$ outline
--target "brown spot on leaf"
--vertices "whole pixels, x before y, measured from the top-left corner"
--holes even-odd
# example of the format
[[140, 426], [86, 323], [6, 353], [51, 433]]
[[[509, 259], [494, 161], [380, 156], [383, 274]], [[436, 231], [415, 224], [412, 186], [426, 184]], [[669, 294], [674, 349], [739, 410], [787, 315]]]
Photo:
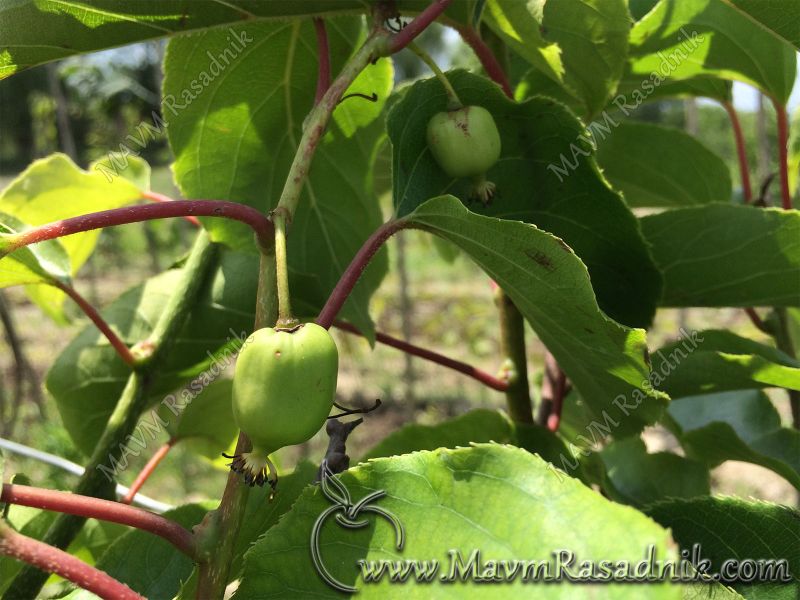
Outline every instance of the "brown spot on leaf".
[[549, 272], [555, 271], [555, 267], [551, 259], [548, 255], [543, 252], [539, 250], [525, 250], [526, 255]]

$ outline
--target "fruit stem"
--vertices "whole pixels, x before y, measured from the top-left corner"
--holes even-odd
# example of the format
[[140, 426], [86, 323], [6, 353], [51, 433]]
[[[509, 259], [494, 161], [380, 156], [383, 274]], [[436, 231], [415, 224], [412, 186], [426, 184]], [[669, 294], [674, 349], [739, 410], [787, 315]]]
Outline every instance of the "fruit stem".
[[291, 327], [297, 324], [297, 320], [293, 316], [291, 308], [286, 247], [286, 227], [288, 218], [285, 210], [279, 207], [271, 214], [275, 232], [275, 256], [278, 305], [278, 312], [277, 327]]
[[444, 73], [438, 66], [428, 53], [421, 48], [414, 42], [410, 42], [407, 47], [423, 61], [428, 66], [444, 87], [448, 97], [448, 102], [447, 111], [457, 110], [463, 107], [463, 103], [461, 101], [452, 85], [449, 81]]

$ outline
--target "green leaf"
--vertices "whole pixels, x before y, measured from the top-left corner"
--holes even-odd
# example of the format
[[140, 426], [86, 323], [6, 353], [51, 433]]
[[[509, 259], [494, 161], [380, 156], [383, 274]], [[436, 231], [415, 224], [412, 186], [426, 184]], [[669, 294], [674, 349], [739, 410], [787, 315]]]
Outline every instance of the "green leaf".
[[[275, 0], [267, 2], [252, 0], [220, 0], [188, 3], [184, 0], [160, 0], [156, 3], [137, 0], [74, 0], [66, 3], [60, 0], [13, 0], [0, 6], [0, 39], [4, 40], [0, 59], [0, 79], [31, 66], [73, 55], [211, 27], [263, 21], [285, 21], [293, 17], [309, 17], [315, 15], [359, 14], [368, 13], [373, 0]], [[451, 20], [465, 22], [472, 14], [477, 0], [460, 0], [451, 5], [445, 13]], [[420, 12], [429, 4], [429, 0], [397, 0], [397, 8], [404, 12]]]
[[435, 425], [409, 424], [391, 433], [359, 459], [363, 461], [373, 458], [400, 455], [420, 450], [433, 450], [443, 447], [451, 448], [461, 446], [466, 446], [474, 442], [489, 442], [506, 443], [511, 441], [513, 432], [511, 423], [505, 414], [497, 410], [475, 409], [457, 417]]
[[[147, 598], [173, 598], [179, 590], [181, 582], [190, 576], [193, 566], [193, 561], [165, 540], [149, 532], [138, 530], [130, 530], [115, 541], [97, 563], [97, 567], [130, 587], [136, 592]], [[163, 516], [177, 522], [188, 529], [201, 522], [209, 508], [196, 504], [188, 504], [167, 512]], [[89, 600], [97, 597], [83, 590], [77, 590], [64, 597], [68, 600]]]
[[662, 525], [669, 528], [682, 549], [690, 551], [695, 544], [700, 544], [700, 557], [710, 560], [710, 572], [719, 572], [723, 562], [729, 559], [735, 559], [740, 561], [765, 559], [784, 562], [783, 573], [790, 575], [790, 583], [783, 584], [766, 581], [758, 581], [751, 583], [731, 582], [732, 587], [748, 599], [768, 598], [778, 600], [794, 600], [800, 591], [800, 513], [787, 507], [760, 501], [751, 501], [730, 497], [707, 497], [691, 499], [677, 499], [657, 503], [647, 508], [646, 512]]
[[800, 243], [800, 212], [744, 206], [713, 204], [708, 206], [677, 209], [641, 218], [642, 230], [651, 247], [653, 257], [665, 279], [661, 306], [800, 306]]
[[729, 202], [732, 194], [732, 185], [728, 166], [723, 160], [690, 135], [678, 129], [643, 123], [620, 123], [609, 135], [598, 139], [597, 160], [605, 175], [612, 185], [621, 191], [627, 204], [633, 207], [672, 207], [704, 204], [714, 202]]
[[[344, 100], [334, 110], [332, 117], [338, 128], [345, 137], [352, 137], [359, 128], [365, 127], [377, 119], [382, 113], [393, 88], [394, 80], [394, 70], [391, 57], [378, 62], [359, 74], [343, 95]], [[374, 94], [377, 100], [371, 101], [358, 97], [346, 98], [353, 94], [361, 94], [368, 97]]]
[[796, 49], [800, 50], [800, 8], [794, 0], [729, 0], [735, 7], [746, 13], [780, 38], [793, 45]]
[[[361, 463], [373, 458], [395, 456], [422, 450], [434, 450], [438, 448], [455, 448], [483, 442], [510, 443], [538, 455], [545, 460], [563, 469], [564, 459], [568, 451], [563, 441], [554, 433], [542, 426], [511, 422], [505, 413], [497, 410], [481, 409], [474, 409], [462, 415], [435, 425], [409, 424], [390, 434], [360, 458]], [[586, 482], [587, 477], [582, 467], [569, 474]]]
[[[164, 396], [200, 373], [197, 384], [202, 389], [224, 366], [232, 363], [234, 351], [251, 330], [254, 317], [258, 266], [258, 258], [254, 255], [225, 252], [219, 260], [218, 267], [205, 283], [186, 323], [151, 387], [152, 402], [162, 402], [179, 412], [191, 403], [198, 393], [192, 385], [169, 396]], [[92, 451], [131, 372], [102, 335], [90, 323], [73, 339], [54, 363], [47, 375], [46, 387], [55, 399], [65, 427], [78, 448], [87, 455]], [[101, 313], [127, 344], [132, 345], [147, 338], [169, 298], [180, 275], [178, 268], [156, 276], [124, 293]]]
[[798, 179], [800, 179], [800, 106], [793, 113], [790, 125], [790, 136], [788, 150], [788, 168], [790, 187], [791, 196], [796, 196], [798, 188]]
[[[545, 98], [534, 98], [520, 104], [510, 100], [490, 81], [463, 71], [453, 71], [447, 75], [464, 103], [483, 106], [493, 114], [502, 138], [502, 153], [499, 161], [488, 173], [488, 178], [497, 184], [497, 195], [487, 207], [476, 201], [470, 208], [476, 212], [506, 219], [527, 221], [558, 236], [568, 244], [588, 267], [600, 307], [613, 319], [630, 326], [649, 326], [660, 287], [660, 280], [634, 217], [619, 195], [610, 189], [597, 168], [591, 152], [579, 136], [588, 135], [584, 127], [561, 104]], [[434, 78], [414, 84], [393, 107], [387, 118], [387, 129], [393, 145], [393, 193], [397, 213], [402, 216], [409, 213], [422, 203], [438, 195], [449, 193], [467, 201], [470, 194], [470, 181], [454, 180], [440, 169], [427, 148], [425, 131], [429, 120], [436, 113], [445, 109], [447, 100], [441, 83]]]
[[545, 96], [556, 100], [563, 104], [576, 114], [582, 114], [583, 107], [578, 99], [560, 83], [549, 77], [539, 69], [531, 68], [522, 77], [514, 91], [514, 98], [518, 103], [536, 96]]
[[689, 456], [712, 467], [716, 466], [727, 460], [736, 460], [757, 464], [776, 472], [800, 490], [800, 431], [780, 427], [780, 417], [772, 404], [763, 392], [756, 390], [740, 391], [694, 396], [673, 400], [668, 409], [671, 427]]
[[[126, 205], [141, 199], [142, 189], [123, 176], [109, 181], [101, 172], [93, 170], [83, 171], [64, 154], [54, 154], [48, 157], [35, 161], [6, 187], [0, 195], [0, 211], [11, 215], [30, 226], [36, 226], [67, 218]], [[73, 276], [90, 256], [100, 234], [100, 229], [65, 237], [60, 241], [70, 258], [71, 272]], [[149, 173], [149, 169], [141, 159], [129, 158], [141, 169]]]
[[575, 457], [568, 448], [564, 440], [558, 435], [547, 428], [536, 424], [514, 423], [514, 429], [512, 443], [542, 458], [570, 476], [578, 479], [589, 485], [598, 477], [602, 478], [605, 474], [593, 472], [599, 466], [594, 459], [594, 455], [585, 456], [583, 460], [579, 460], [575, 464]]
[[544, 74], [562, 85], [583, 104], [582, 113], [590, 118], [602, 110], [612, 95], [624, 69], [631, 21], [625, 0], [583, 0], [579, 2], [545, 2], [538, 0], [526, 3], [515, 0], [489, 0], [485, 14], [487, 22], [506, 43]]
[[439, 197], [424, 204], [408, 217], [414, 226], [444, 238], [457, 245], [506, 291], [585, 399], [595, 417], [605, 422], [610, 418], [616, 425], [619, 434], [636, 433], [646, 424], [655, 422], [666, 398], [648, 386], [648, 369], [645, 363], [646, 347], [644, 331], [619, 325], [604, 315], [597, 305], [586, 268], [574, 253], [556, 237], [528, 224], [472, 214], [454, 197]]
[[[84, 171], [74, 164], [65, 154], [54, 154], [48, 157], [35, 161], [6, 187], [0, 195], [0, 213], [7, 213], [28, 226], [36, 226], [88, 213], [117, 208], [140, 200], [142, 191], [149, 185], [150, 169], [146, 162], [136, 157], [129, 157], [129, 168], [136, 173], [137, 184], [125, 177], [109, 178], [91, 165], [88, 171]], [[52, 252], [58, 244], [65, 251], [68, 259], [67, 273], [74, 276], [92, 253], [102, 230], [95, 230], [45, 242]], [[29, 297], [58, 322], [67, 321], [62, 309], [67, 295], [52, 286], [38, 286], [28, 292]], [[21, 283], [40, 283], [25, 278], [20, 274], [7, 279], [11, 285]], [[37, 245], [27, 251], [35, 253], [48, 252]], [[25, 254], [26, 250], [19, 250], [14, 255]], [[56, 274], [57, 279], [64, 278]]]
[[[449, 549], [462, 554], [465, 563], [473, 549], [479, 549], [481, 565], [488, 560], [553, 560], [553, 549], [564, 547], [564, 531], [569, 523], [569, 548], [579, 559], [640, 560], [649, 543], [661, 559], [671, 556], [669, 535], [637, 511], [606, 500], [577, 481], [557, 474], [546, 462], [518, 448], [481, 443], [471, 448], [420, 452], [389, 459], [374, 459], [336, 477], [355, 503], [374, 490], [385, 490], [387, 494], [370, 505], [389, 512], [406, 530], [403, 551], [396, 550], [395, 530], [386, 515], [361, 513], [369, 525], [358, 529], [340, 527], [333, 517], [323, 521], [319, 546], [325, 567], [345, 584], [357, 586], [361, 598], [391, 597], [396, 588], [385, 579], [379, 584], [364, 582], [358, 575], [357, 560], [440, 560], [440, 567], [430, 583], [417, 583], [412, 573], [401, 589], [405, 598], [530, 598], [532, 588], [519, 579], [513, 584], [486, 585], [474, 582], [443, 584], [439, 578], [450, 570]], [[341, 598], [341, 593], [326, 585], [314, 570], [309, 549], [312, 526], [325, 509], [335, 510], [317, 486], [305, 490], [288, 514], [253, 546], [245, 557], [244, 573], [234, 599], [275, 596]], [[597, 598], [641, 598], [642, 590], [636, 586], [604, 585], [593, 589]], [[576, 590], [567, 584], [537, 585], [537, 598], [572, 598]], [[681, 598], [680, 587], [655, 585], [647, 587], [648, 598]]]
[[[313, 106], [317, 76], [316, 38], [311, 20], [274, 23], [249, 23], [231, 30], [246, 36], [245, 44], [220, 69], [212, 69], [206, 51], [228, 48], [229, 30], [212, 30], [171, 40], [165, 57], [164, 108], [170, 143], [176, 156], [175, 178], [186, 197], [219, 198], [245, 203], [265, 212], [276, 206], [301, 135], [304, 118]], [[290, 230], [288, 253], [293, 280], [302, 282], [292, 287], [298, 303], [320, 308], [353, 256], [382, 221], [381, 209], [367, 187], [370, 159], [382, 127], [378, 120], [369, 128], [362, 127], [348, 139], [333, 122], [319, 146]], [[342, 315], [367, 333], [373, 329], [368, 313], [369, 298], [379, 284], [387, 268], [386, 254], [381, 252], [353, 292]], [[337, 72], [349, 54], [362, 26], [359, 19], [328, 19], [327, 23], [333, 72]], [[243, 224], [221, 219], [203, 219], [213, 239], [237, 248], [255, 251], [252, 234]], [[385, 77], [385, 68], [375, 66], [376, 76]]]
[[775, 36], [724, 0], [694, 0], [690, 2], [675, 2], [671, 0], [661, 0], [658, 5], [634, 26], [630, 34], [630, 60], [626, 77], [645, 79], [656, 73], [663, 79], [685, 79], [701, 75], [714, 75], [751, 84], [785, 104], [791, 93], [796, 73], [796, 51], [791, 45]]
[[[0, 254], [0, 288], [24, 284], [37, 284], [55, 281], [70, 281], [70, 261], [66, 251], [59, 240], [48, 240], [18, 249], [9, 254]], [[11, 234], [25, 230], [29, 227], [13, 216], [0, 212], [0, 234]]]
[[641, 506], [667, 498], [688, 498], [710, 494], [710, 485], [708, 468], [701, 463], [669, 452], [648, 453], [644, 443], [641, 439], [632, 437], [627, 439], [614, 441], [599, 452], [600, 456], [607, 470], [607, 485], [604, 489], [612, 499], [636, 506]]
[[678, 341], [668, 345], [651, 355], [653, 372], [663, 375], [663, 381], [655, 381], [656, 386], [668, 393], [672, 398], [713, 392], [755, 388], [779, 387], [800, 391], [800, 362], [771, 346], [764, 345], [724, 330], [709, 330], [700, 332], [693, 332], [691, 345], [685, 341]]
[[658, 2], [658, 0], [629, 0], [628, 2], [631, 15], [634, 21], [638, 21], [644, 17]]
[[644, 76], [627, 73], [620, 82], [615, 96], [607, 109], [623, 111], [624, 116], [629, 117], [642, 104], [670, 98], [708, 98], [721, 103], [732, 102], [732, 82], [721, 78], [710, 76], [701, 76], [680, 80], [662, 80], [661, 75], [648, 74]]
[[203, 389], [199, 381], [198, 389], [202, 390], [185, 409], [180, 412], [177, 419], [168, 407], [161, 407], [159, 412], [168, 423], [167, 428], [172, 438], [180, 441], [181, 445], [210, 459], [219, 457], [220, 452], [230, 447], [235, 440], [239, 431], [233, 418], [231, 398], [232, 380], [216, 380]]
[[[293, 2], [270, 2], [266, 3], [238, 0], [223, 2], [188, 4], [180, 0], [163, 0], [157, 3], [144, 3], [128, 0], [106, 0], [63, 3], [56, 0], [19, 0], [0, 9], [0, 36], [3, 40], [3, 52], [0, 56], [0, 77], [6, 77], [22, 69], [75, 54], [97, 50], [207, 27], [249, 21], [255, 17], [272, 19], [308, 15], [330, 10], [332, 3], [328, 0]], [[335, 8], [354, 10], [362, 8], [362, 2], [337, 0]]]

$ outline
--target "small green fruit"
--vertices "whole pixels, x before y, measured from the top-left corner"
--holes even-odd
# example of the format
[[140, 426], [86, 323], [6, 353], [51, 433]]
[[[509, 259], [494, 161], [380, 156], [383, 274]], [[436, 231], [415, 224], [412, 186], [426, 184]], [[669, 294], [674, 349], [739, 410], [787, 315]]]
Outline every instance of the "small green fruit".
[[439, 166], [449, 175], [455, 178], [469, 178], [474, 181], [473, 195], [486, 202], [493, 196], [495, 185], [486, 180], [485, 174], [499, 159], [501, 151], [501, 139], [494, 120], [490, 112], [479, 106], [466, 106], [455, 110], [438, 113], [431, 118], [427, 127], [427, 144]]
[[238, 426], [252, 441], [253, 451], [232, 458], [231, 469], [244, 474], [246, 483], [262, 485], [268, 481], [274, 488], [277, 478], [274, 467], [267, 456], [280, 448], [306, 442], [323, 426], [329, 414], [335, 397], [338, 369], [338, 350], [329, 332], [316, 324], [308, 323], [289, 330], [264, 328], [253, 333], [247, 340], [238, 356], [233, 383], [233, 415]]

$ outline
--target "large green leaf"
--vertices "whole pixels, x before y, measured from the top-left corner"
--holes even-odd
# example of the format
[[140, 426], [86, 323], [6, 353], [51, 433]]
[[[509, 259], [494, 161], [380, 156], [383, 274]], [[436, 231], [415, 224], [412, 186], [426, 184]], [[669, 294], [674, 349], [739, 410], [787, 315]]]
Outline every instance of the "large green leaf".
[[729, 169], [723, 160], [690, 135], [677, 129], [642, 123], [620, 123], [608, 136], [598, 139], [597, 159], [607, 179], [622, 192], [627, 204], [634, 207], [670, 207], [705, 204], [712, 202], [730, 202], [732, 187]]
[[[660, 287], [660, 281], [634, 217], [619, 195], [611, 190], [600, 174], [590, 150], [580, 136], [587, 135], [585, 128], [559, 103], [543, 98], [533, 98], [520, 104], [506, 98], [497, 86], [484, 78], [462, 71], [453, 71], [447, 75], [464, 103], [483, 106], [493, 114], [502, 138], [502, 155], [487, 177], [497, 184], [497, 195], [487, 207], [476, 201], [470, 208], [476, 212], [506, 219], [527, 221], [558, 236], [568, 244], [588, 267], [600, 307], [612, 318], [631, 326], [649, 326]], [[436, 113], [445, 109], [447, 100], [441, 83], [434, 78], [416, 83], [392, 108], [387, 119], [387, 129], [393, 145], [393, 185], [394, 201], [398, 215], [407, 214], [432, 197], [447, 193], [468, 200], [470, 192], [470, 181], [451, 179], [436, 163], [427, 146], [425, 133], [428, 121]]]
[[527, 3], [516, 0], [489, 0], [485, 14], [488, 23], [506, 43], [543, 73], [562, 85], [583, 104], [582, 114], [591, 118], [603, 109], [614, 91], [624, 69], [631, 21], [625, 0], [584, 0], [569, 2], [547, 2], [536, 0]]
[[756, 390], [745, 390], [680, 398], [671, 402], [668, 410], [670, 426], [689, 456], [713, 467], [727, 460], [735, 460], [753, 463], [772, 470], [800, 489], [800, 431], [781, 427], [780, 417], [772, 404], [763, 392]]
[[[319, 549], [325, 567], [344, 583], [359, 588], [359, 597], [450, 598], [529, 598], [534, 589], [537, 598], [575, 598], [576, 588], [569, 584], [523, 583], [521, 575], [512, 583], [483, 584], [472, 581], [444, 584], [439, 579], [450, 570], [449, 551], [461, 553], [465, 562], [475, 548], [480, 552], [479, 576], [488, 560], [552, 560], [554, 548], [569, 548], [579, 560], [641, 560], [645, 548], [652, 543], [659, 558], [672, 557], [669, 535], [637, 511], [606, 500], [577, 481], [557, 474], [546, 462], [518, 448], [483, 443], [471, 448], [420, 452], [389, 459], [376, 459], [349, 470], [336, 479], [355, 503], [374, 490], [386, 490], [386, 496], [373, 501], [370, 506], [387, 511], [405, 528], [405, 544], [401, 551], [396, 549], [395, 530], [387, 519], [364, 510], [355, 520], [366, 519], [369, 526], [357, 529], [341, 527], [333, 517], [325, 520], [321, 529]], [[246, 555], [244, 573], [234, 598], [289, 597], [339, 598], [343, 596], [320, 579], [312, 564], [309, 542], [314, 521], [331, 505], [318, 487], [307, 488], [289, 513], [260, 539]], [[413, 572], [404, 584], [390, 584], [388, 573], [380, 583], [365, 582], [359, 575], [358, 559], [369, 561], [412, 559], [441, 562], [428, 583], [417, 583]], [[603, 585], [590, 588], [595, 598], [642, 598], [642, 587], [626, 585]], [[676, 586], [648, 585], [647, 598], [681, 598], [681, 590]]]
[[630, 60], [626, 78], [649, 79], [654, 72], [663, 78], [684, 79], [702, 75], [714, 75], [751, 84], [785, 103], [791, 93], [796, 73], [796, 50], [788, 43], [778, 38], [724, 0], [695, 0], [688, 2], [661, 0], [658, 5], [635, 25], [630, 34]]
[[[197, 390], [190, 386], [167, 398], [163, 396], [207, 369], [198, 382], [202, 390], [210, 374], [233, 361], [233, 348], [243, 340], [252, 328], [258, 271], [258, 258], [254, 255], [226, 252], [219, 261], [217, 268], [205, 283], [188, 321], [178, 336], [171, 352], [159, 369], [151, 388], [154, 402], [165, 401], [176, 409], [186, 407], [197, 394]], [[128, 378], [130, 370], [92, 324], [80, 332], [64, 350], [48, 372], [46, 386], [55, 399], [65, 427], [78, 448], [88, 455], [94, 447]], [[131, 345], [147, 338], [169, 298], [181, 274], [177, 268], [156, 276], [124, 293], [102, 312], [105, 319], [127, 344]]]
[[724, 330], [693, 331], [692, 342], [678, 341], [661, 348], [651, 356], [653, 372], [662, 375], [655, 383], [673, 398], [720, 391], [754, 388], [779, 387], [800, 391], [800, 362], [771, 346], [765, 345]]
[[713, 204], [707, 206], [677, 209], [641, 218], [642, 230], [651, 247], [652, 254], [665, 279], [661, 306], [800, 306], [800, 212], [744, 206]]
[[728, 0], [736, 7], [747, 14], [775, 34], [792, 45], [800, 51], [800, 5], [793, 0]]
[[597, 305], [586, 268], [574, 253], [560, 239], [529, 224], [477, 215], [468, 211], [456, 198], [446, 196], [433, 199], [416, 209], [408, 218], [414, 226], [449, 240], [464, 251], [506, 291], [585, 399], [595, 417], [604, 422], [612, 419], [621, 434], [638, 432], [646, 424], [658, 419], [665, 398], [648, 385], [648, 368], [645, 361], [647, 352], [644, 331], [625, 327], [607, 318]]
[[667, 498], [688, 498], [710, 494], [710, 485], [708, 468], [701, 463], [669, 452], [648, 453], [643, 441], [639, 438], [633, 437], [622, 440], [614, 441], [603, 449], [599, 454], [607, 470], [607, 484], [604, 489], [612, 499], [628, 504], [640, 506]]
[[[375, 0], [205, 0], [194, 2], [183, 0], [160, 0], [156, 2], [132, 0], [11, 0], [0, 5], [0, 79], [28, 67], [80, 53], [93, 51], [210, 27], [267, 21], [284, 21], [292, 17], [309, 17], [313, 15], [368, 14]], [[447, 8], [446, 17], [457, 22], [466, 22], [470, 17], [478, 0], [459, 0]], [[395, 4], [400, 11], [413, 13], [421, 11], [430, 4], [429, 0], [398, 0]]]
[[706, 497], [691, 499], [678, 499], [661, 502], [647, 508], [646, 512], [662, 525], [669, 528], [682, 549], [690, 553], [694, 544], [699, 544], [701, 558], [710, 560], [710, 572], [719, 573], [723, 562], [730, 559], [756, 561], [764, 559], [783, 562], [782, 572], [773, 572], [773, 578], [788, 575], [789, 581], [782, 584], [774, 581], [730, 582], [734, 589], [750, 600], [795, 600], [800, 593], [800, 513], [788, 507], [759, 501], [750, 501], [729, 497]]
[[[310, 20], [273, 23], [251, 23], [228, 30], [209, 30], [199, 34], [171, 39], [165, 58], [164, 107], [170, 143], [176, 155], [174, 170], [180, 188], [186, 197], [219, 198], [245, 203], [265, 212], [276, 206], [301, 135], [304, 118], [313, 106], [317, 76], [316, 38]], [[382, 223], [378, 202], [367, 189], [370, 158], [381, 128], [379, 123], [347, 137], [334, 120], [319, 146], [290, 230], [288, 254], [290, 271], [304, 282], [295, 286], [295, 293], [305, 294], [297, 300], [319, 308], [364, 240]], [[343, 315], [364, 331], [372, 330], [367, 308], [370, 295], [377, 288], [386, 269], [386, 256], [381, 252], [348, 301]], [[360, 19], [328, 19], [332, 68], [335, 72], [347, 58], [360, 31]], [[203, 221], [214, 239], [240, 249], [255, 250], [251, 232], [239, 223], [217, 218]], [[210, 66], [206, 50], [227, 48], [232, 31], [247, 37], [243, 48], [217, 70]], [[350, 134], [356, 126], [343, 116]], [[378, 70], [378, 76], [387, 74], [385, 69], [370, 67]]]

